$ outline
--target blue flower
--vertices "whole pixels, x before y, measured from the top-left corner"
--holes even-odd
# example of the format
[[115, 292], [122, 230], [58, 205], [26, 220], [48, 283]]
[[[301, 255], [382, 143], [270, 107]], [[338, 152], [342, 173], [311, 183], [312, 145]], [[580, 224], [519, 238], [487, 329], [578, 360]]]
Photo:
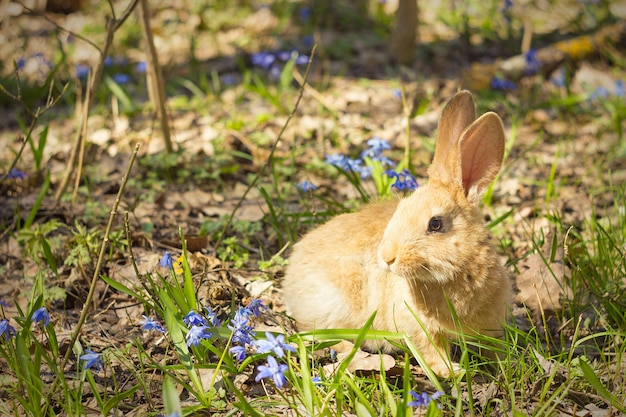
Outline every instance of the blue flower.
[[381, 138], [377, 136], [374, 136], [374, 137], [366, 142], [366, 143], [370, 148], [371, 149], [377, 152], [380, 152], [384, 150], [388, 150], [392, 148], [388, 141]]
[[189, 327], [194, 326], [206, 326], [207, 324], [206, 320], [201, 315], [197, 313], [193, 310], [191, 310], [184, 318], [183, 320], [185, 324]]
[[261, 316], [263, 310], [269, 310], [269, 308], [265, 305], [261, 299], [253, 298], [248, 304], [246, 308], [249, 311], [255, 316], [257, 317]]
[[626, 89], [622, 80], [618, 80], [615, 82], [615, 86], [614, 95], [618, 97], [622, 97], [626, 96]]
[[314, 376], [316, 377], [312, 377], [311, 380], [312, 381], [314, 385], [320, 385], [322, 382], [322, 380], [320, 376]]
[[85, 79], [88, 75], [90, 71], [90, 67], [88, 65], [82, 64], [76, 64], [74, 68], [75, 68], [75, 73], [77, 77], [81, 79]]
[[173, 261], [171, 256], [169, 252], [167, 250], [159, 262], [159, 266], [169, 269], [173, 268]]
[[409, 391], [409, 394], [414, 397], [414, 401], [409, 402], [407, 406], [414, 407], [425, 407], [429, 405], [431, 401], [435, 400], [440, 397], [445, 393], [441, 391], [438, 391], [433, 394], [429, 396], [426, 392], [419, 394], [414, 391]]
[[524, 69], [524, 75], [532, 75], [538, 73], [541, 67], [541, 62], [537, 58], [537, 51], [534, 49], [530, 49], [525, 55], [526, 66]]
[[[314, 44], [314, 40], [313, 36], [309, 35], [302, 37], [302, 44], [307, 48], [312, 48]], [[307, 58], [308, 60], [308, 57]]]
[[400, 191], [407, 190], [414, 190], [418, 188], [418, 184], [415, 178], [407, 169], [403, 169], [400, 173], [392, 170], [385, 171], [385, 173], [389, 178], [396, 179], [392, 187]]
[[283, 364], [279, 365], [274, 357], [268, 355], [267, 360], [269, 366], [261, 365], [257, 367], [258, 373], [255, 379], [258, 383], [261, 379], [268, 378], [272, 378], [277, 388], [281, 388], [285, 386], [287, 382], [286, 378], [284, 374], [288, 369], [287, 365]]
[[155, 330], [160, 332], [162, 333], [166, 333], [167, 331], [166, 330], [159, 322], [152, 319], [144, 315], [141, 316], [145, 319], [139, 323], [142, 325], [142, 330], [147, 331]]
[[305, 65], [309, 63], [310, 57], [307, 55], [298, 55], [298, 56], [295, 60], [295, 64], [298, 65]]
[[118, 84], [125, 84], [129, 82], [130, 80], [130, 76], [126, 74], [122, 73], [115, 73], [112, 78]]
[[16, 67], [18, 71], [22, 70], [26, 66], [27, 60], [24, 58], [19, 58], [16, 63]]
[[250, 344], [253, 342], [252, 338], [255, 333], [252, 326], [249, 325], [249, 318], [247, 313], [244, 308], [240, 308], [235, 314], [229, 325], [227, 326], [233, 333], [232, 339], [234, 343], [243, 345]]
[[220, 326], [220, 321], [215, 312], [209, 307], [203, 307], [204, 311], [205, 309], [206, 316], [211, 326], [216, 327]]
[[339, 168], [343, 170], [345, 170], [346, 164], [346, 159], [347, 159], [346, 155], [336, 153], [331, 155], [326, 155], [325, 159], [325, 163]]
[[312, 8], [308, 6], [304, 5], [306, 6], [301, 6], [299, 10], [299, 15], [300, 19], [304, 22], [307, 22], [312, 16]]
[[5, 302], [4, 300], [0, 300], [0, 306], [7, 307], [11, 306], [8, 304], [10, 303]]
[[251, 59], [252, 64], [261, 68], [265, 69], [269, 69], [276, 60], [276, 56], [269, 52], [264, 51], [252, 54]]
[[104, 66], [106, 67], [110, 67], [113, 63], [113, 58], [109, 55], [108, 57], [107, 55], [104, 61]]
[[602, 87], [598, 87], [597, 89], [590, 94], [588, 100], [592, 101], [596, 100], [600, 98], [608, 98], [610, 95], [609, 91], [606, 88]]
[[311, 192], [317, 190], [317, 186], [311, 182], [307, 180], [304, 180], [299, 183], [298, 183], [296, 187], [301, 191], [304, 192]]
[[229, 350], [233, 356], [233, 357], [237, 359], [238, 362], [242, 362], [245, 358], [247, 353], [245, 347], [237, 345], [238, 346], [232, 346]]
[[9, 173], [8, 172], [7, 179], [16, 179], [23, 180], [26, 176], [23, 172], [13, 167]]
[[517, 88], [516, 84], [514, 82], [504, 79], [500, 78], [496, 76], [492, 80], [490, 85], [493, 90], [516, 90]]
[[254, 342], [257, 348], [257, 353], [261, 353], [272, 352], [279, 357], [284, 357], [284, 349], [295, 353], [296, 349], [295, 348], [285, 343], [285, 337], [282, 333], [275, 337], [272, 333], [266, 331], [266, 336], [267, 340], [258, 340]]
[[222, 82], [226, 85], [234, 85], [237, 83], [237, 79], [235, 75], [233, 74], [225, 74], [222, 78]]
[[88, 353], [81, 355], [79, 360], [85, 361], [84, 369], [88, 369], [93, 368], [98, 371], [103, 369], [103, 364], [99, 354], [87, 349], [84, 351]]
[[5, 340], [7, 341], [13, 336], [16, 334], [16, 330], [9, 323], [7, 319], [1, 319], [0, 322], [0, 336], [4, 336]]
[[147, 64], [145, 61], [141, 61], [136, 64], [135, 69], [138, 73], [145, 73], [147, 68]]
[[33, 312], [31, 319], [34, 322], [43, 322], [44, 326], [47, 326], [50, 322], [50, 316], [45, 307], [41, 307]]
[[188, 347], [192, 345], [197, 347], [202, 339], [208, 339], [212, 337], [212, 333], [211, 333], [206, 330], [210, 327], [206, 326], [192, 326], [186, 336], [187, 342]]

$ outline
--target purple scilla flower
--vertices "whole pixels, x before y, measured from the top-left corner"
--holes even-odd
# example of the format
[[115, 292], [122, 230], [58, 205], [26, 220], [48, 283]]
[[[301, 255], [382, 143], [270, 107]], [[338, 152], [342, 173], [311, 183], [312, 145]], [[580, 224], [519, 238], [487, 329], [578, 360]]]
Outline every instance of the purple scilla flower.
[[[306, 48], [312, 48], [315, 42], [313, 36], [309, 35], [302, 37], [302, 45]], [[308, 55], [307, 58], [308, 60]]]
[[557, 87], [565, 87], [566, 85], [566, 81], [565, 70], [563, 67], [559, 72], [554, 74], [551, 78], [550, 81]]
[[257, 366], [258, 373], [255, 379], [258, 383], [261, 379], [268, 378], [272, 378], [277, 388], [283, 388], [287, 382], [286, 378], [284, 374], [288, 369], [287, 365], [283, 364], [279, 365], [274, 357], [268, 355], [267, 360], [268, 366], [263, 365]]
[[526, 65], [524, 69], [524, 75], [532, 75], [538, 73], [541, 67], [541, 63], [537, 58], [537, 52], [535, 49], [531, 49], [524, 55], [525, 59]]
[[166, 333], [167, 332], [165, 328], [157, 321], [150, 318], [144, 315], [141, 316], [145, 319], [139, 323], [142, 325], [142, 330], [146, 331], [150, 331], [154, 330], [158, 331], [162, 333]]
[[210, 325], [214, 327], [217, 327], [221, 325], [221, 323], [215, 312], [209, 307], [202, 307], [205, 311], [206, 318], [207, 318]]
[[414, 399], [414, 401], [409, 402], [407, 406], [414, 407], [425, 407], [429, 405], [431, 401], [435, 400], [440, 397], [444, 394], [442, 391], [438, 391], [431, 395], [429, 395], [425, 392], [419, 394], [414, 391], [409, 391], [409, 393]]
[[33, 312], [31, 319], [34, 322], [43, 322], [44, 326], [47, 326], [50, 322], [50, 316], [45, 307], [41, 307]]
[[492, 80], [490, 86], [493, 90], [516, 90], [517, 88], [516, 84], [513, 82], [496, 76]]
[[236, 344], [247, 345], [253, 342], [252, 338], [255, 333], [252, 326], [249, 325], [248, 313], [245, 312], [245, 308], [242, 308], [237, 311], [227, 327], [233, 332], [232, 341]]
[[298, 54], [297, 53], [296, 51], [280, 51], [275, 54], [275, 55], [279, 60], [285, 62], [287, 61], [294, 56]]
[[250, 311], [254, 316], [258, 317], [265, 311], [269, 310], [269, 308], [265, 305], [261, 299], [260, 299], [255, 298], [250, 301], [246, 307], [246, 309]]
[[298, 65], [305, 65], [309, 63], [310, 57], [307, 55], [298, 55], [296, 59], [295, 60], [295, 64]]
[[10, 303], [5, 302], [4, 300], [0, 300], [0, 306], [7, 307], [11, 306], [8, 304]]
[[370, 148], [372, 150], [378, 152], [382, 152], [383, 150], [387, 150], [391, 149], [391, 146], [388, 141], [381, 138], [377, 136], [374, 136], [374, 137], [366, 142], [366, 143]]
[[300, 7], [299, 11], [299, 15], [300, 19], [304, 22], [307, 22], [312, 16], [312, 8], [308, 6], [305, 5]]
[[105, 57], [104, 64], [105, 67], [110, 67], [113, 63], [113, 59], [110, 55]]
[[364, 166], [362, 159], [358, 159], [346, 158], [346, 167], [345, 171], [351, 171], [355, 173], [359, 174], [361, 179], [368, 179], [371, 175], [371, 167]]
[[19, 58], [16, 62], [16, 68], [18, 71], [22, 70], [26, 66], [27, 60], [24, 58]]
[[147, 69], [147, 64], [145, 61], [141, 61], [137, 63], [135, 67], [136, 72], [141, 73], [145, 73]]
[[114, 81], [118, 84], [125, 84], [129, 82], [130, 80], [130, 76], [126, 74], [122, 73], [117, 73], [112, 76], [112, 77]]
[[367, 141], [368, 148], [361, 153], [361, 157], [364, 161], [367, 157], [368, 158], [374, 161], [379, 161], [382, 165], [393, 166], [396, 164], [392, 160], [382, 154], [384, 150], [392, 149], [388, 141], [384, 140], [377, 136]]
[[407, 169], [403, 169], [400, 173], [392, 170], [385, 171], [385, 174], [390, 178], [395, 179], [394, 185], [393, 183], [391, 187], [401, 191], [406, 190], [413, 190], [417, 189], [418, 185], [417, 181], [413, 175]]
[[230, 352], [233, 356], [238, 362], [242, 362], [245, 358], [247, 353], [245, 347], [237, 345], [238, 346], [232, 346], [229, 350]]
[[10, 325], [9, 321], [6, 319], [1, 319], [0, 322], [0, 337], [4, 336], [5, 340], [6, 341], [7, 341], [16, 334], [16, 331], [14, 327]]
[[169, 252], [167, 250], [159, 262], [159, 266], [169, 269], [173, 268], [173, 261], [171, 256]]
[[183, 321], [187, 327], [198, 326], [206, 326], [207, 324], [206, 320], [201, 315], [197, 313], [193, 310], [192, 310], [184, 317]]
[[261, 68], [265, 69], [269, 69], [276, 60], [276, 56], [270, 52], [264, 51], [252, 54], [251, 58], [252, 64]]
[[610, 95], [609, 91], [606, 88], [602, 87], [598, 87], [597, 89], [590, 94], [588, 100], [592, 101], [596, 100], [600, 98], [608, 98]]
[[623, 80], [616, 80], [615, 83], [615, 88], [613, 92], [614, 95], [618, 96], [622, 96], [626, 95], [626, 89]]
[[317, 190], [317, 186], [311, 182], [307, 180], [304, 180], [297, 184], [297, 189], [303, 192], [311, 192]]
[[233, 74], [225, 74], [222, 78], [222, 82], [226, 85], [234, 85], [237, 83], [237, 79], [235, 75]]
[[346, 166], [346, 162], [347, 158], [346, 155], [336, 153], [331, 155], [326, 155], [325, 161], [327, 164], [335, 166], [343, 170]]
[[261, 353], [272, 352], [278, 356], [282, 358], [284, 355], [284, 349], [295, 353], [296, 349], [295, 348], [285, 343], [285, 337], [282, 333], [275, 337], [271, 332], [266, 332], [266, 340], [261, 339], [254, 342], [257, 348], [257, 353]]
[[74, 68], [76, 76], [81, 79], [85, 79], [89, 73], [90, 69], [91, 68], [87, 65], [83, 64], [76, 64]]
[[84, 369], [88, 369], [93, 368], [98, 371], [103, 369], [103, 364], [99, 354], [91, 350], [85, 350], [86, 353], [80, 356], [80, 360], [85, 361]]
[[208, 326], [192, 326], [186, 336], [188, 348], [190, 345], [197, 346], [202, 339], [208, 339], [212, 337], [212, 333], [207, 332]]
[[280, 77], [282, 72], [282, 67], [279, 65], [272, 65], [270, 69], [269, 70], [269, 78], [273, 80], [277, 80], [281, 78]]
[[26, 176], [23, 172], [15, 168], [12, 168], [10, 172], [8, 173], [7, 178], [10, 179], [16, 179], [23, 180]]

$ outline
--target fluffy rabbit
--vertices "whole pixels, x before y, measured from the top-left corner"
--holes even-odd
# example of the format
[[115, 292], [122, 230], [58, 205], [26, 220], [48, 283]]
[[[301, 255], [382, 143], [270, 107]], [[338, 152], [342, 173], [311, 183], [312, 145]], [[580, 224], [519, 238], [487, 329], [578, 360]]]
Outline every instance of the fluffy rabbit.
[[[439, 122], [434, 159], [428, 171], [430, 181], [405, 199], [368, 204], [358, 212], [340, 215], [304, 236], [294, 247], [283, 283], [284, 300], [288, 313], [295, 319], [300, 330], [335, 328], [360, 328], [376, 309], [377, 314], [373, 325], [374, 329], [404, 332], [408, 334], [431, 369], [440, 376], [447, 377], [457, 369], [449, 360], [449, 331], [477, 332], [493, 335], [500, 333], [511, 295], [511, 284], [492, 247], [478, 207], [483, 191], [496, 177], [501, 167], [504, 150], [504, 130], [500, 118], [492, 111], [476, 119], [474, 102], [469, 92], [461, 91], [455, 95], [445, 107]], [[370, 350], [392, 351], [394, 346], [387, 342], [369, 340], [363, 346]], [[453, 307], [461, 327], [456, 326], [449, 302]]]

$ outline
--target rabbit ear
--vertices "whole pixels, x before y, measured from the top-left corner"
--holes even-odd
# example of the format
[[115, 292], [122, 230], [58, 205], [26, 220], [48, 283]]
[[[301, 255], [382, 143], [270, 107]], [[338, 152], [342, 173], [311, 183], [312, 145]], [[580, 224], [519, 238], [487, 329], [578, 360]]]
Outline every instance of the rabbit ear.
[[462, 178], [460, 172], [459, 145], [459, 140], [463, 132], [475, 119], [475, 106], [471, 93], [465, 90], [463, 90], [454, 95], [447, 104], [443, 110], [438, 126], [434, 158], [431, 166], [428, 171], [430, 178], [438, 180], [444, 183], [460, 182]]
[[493, 180], [500, 170], [504, 153], [504, 128], [498, 115], [492, 112], [486, 113], [476, 120], [474, 102], [470, 93], [466, 91], [461, 91], [454, 96], [444, 109], [439, 124], [434, 158], [432, 164], [428, 171], [430, 179], [444, 184], [449, 187], [459, 187], [471, 203], [478, 204], [483, 191]]
[[468, 200], [474, 204], [478, 204], [480, 197], [485, 189], [495, 178], [499, 172], [503, 161], [505, 142], [504, 128], [501, 119], [496, 113], [489, 112], [482, 115], [463, 132], [459, 142], [462, 176], [462, 184]]

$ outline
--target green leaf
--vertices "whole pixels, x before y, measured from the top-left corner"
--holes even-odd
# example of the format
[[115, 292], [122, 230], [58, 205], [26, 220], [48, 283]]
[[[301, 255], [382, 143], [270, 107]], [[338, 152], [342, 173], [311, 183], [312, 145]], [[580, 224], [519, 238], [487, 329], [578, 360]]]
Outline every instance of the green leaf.
[[182, 408], [180, 402], [174, 383], [169, 375], [165, 375], [163, 383], [163, 401], [166, 415], [170, 415], [175, 412], [182, 417]]
[[626, 407], [617, 400], [602, 383], [589, 364], [581, 357], [579, 360], [579, 366], [583, 373], [585, 378], [589, 384], [597, 393], [607, 401], [620, 412], [626, 414]]
[[[102, 406], [101, 411], [103, 415], [109, 415], [109, 412], [125, 399], [131, 397], [137, 390], [140, 387], [137, 385], [130, 389], [116, 394], [107, 400]], [[178, 415], [182, 416], [182, 412]]]

